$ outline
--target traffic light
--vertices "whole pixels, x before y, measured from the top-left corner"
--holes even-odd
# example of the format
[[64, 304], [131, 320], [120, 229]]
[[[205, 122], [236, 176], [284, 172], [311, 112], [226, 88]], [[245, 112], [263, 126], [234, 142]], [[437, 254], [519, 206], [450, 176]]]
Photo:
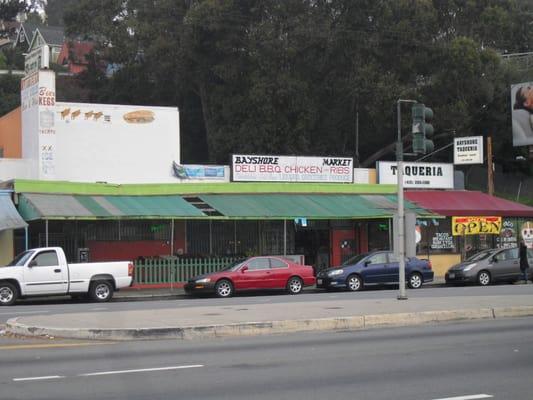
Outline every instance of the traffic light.
[[425, 107], [425, 105], [421, 103], [417, 103], [412, 108], [412, 130], [413, 140], [412, 142], [413, 152], [417, 154], [425, 154], [433, 151], [434, 147], [433, 141], [429, 139], [433, 136], [434, 131], [433, 127], [429, 122], [433, 117], [433, 112], [431, 108]]

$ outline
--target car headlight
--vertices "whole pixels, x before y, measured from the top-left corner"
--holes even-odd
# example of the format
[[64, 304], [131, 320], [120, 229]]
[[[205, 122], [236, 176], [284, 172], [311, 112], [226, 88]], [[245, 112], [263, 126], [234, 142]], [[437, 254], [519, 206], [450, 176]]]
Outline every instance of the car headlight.
[[476, 267], [477, 263], [473, 263], [471, 264], [470, 264], [464, 267], [463, 270], [464, 271], [468, 271], [475, 267]]
[[333, 270], [329, 272], [328, 271], [328, 276], [331, 277], [341, 275], [344, 273], [343, 269], [335, 269], [337, 270]]
[[197, 280], [194, 282], [199, 283], [207, 283], [211, 281], [211, 279], [209, 278], [205, 278]]

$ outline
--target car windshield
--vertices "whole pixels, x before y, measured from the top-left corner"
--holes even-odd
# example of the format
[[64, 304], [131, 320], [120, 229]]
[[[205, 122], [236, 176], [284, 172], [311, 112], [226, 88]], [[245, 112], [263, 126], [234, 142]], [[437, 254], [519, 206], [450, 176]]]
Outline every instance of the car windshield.
[[468, 262], [475, 261], [479, 261], [485, 259], [491, 255], [494, 251], [495, 250], [485, 250], [475, 254], [466, 260]]
[[7, 266], [21, 266], [25, 264], [28, 259], [32, 256], [33, 252], [34, 251], [25, 251], [16, 256]]
[[352, 265], [357, 263], [367, 256], [368, 254], [369, 253], [364, 253], [362, 254], [356, 255], [346, 260], [342, 263], [343, 266], [348, 265]]
[[241, 266], [246, 260], [240, 259], [239, 259], [228, 265], [222, 269], [220, 270], [223, 271], [234, 271], [238, 270]]

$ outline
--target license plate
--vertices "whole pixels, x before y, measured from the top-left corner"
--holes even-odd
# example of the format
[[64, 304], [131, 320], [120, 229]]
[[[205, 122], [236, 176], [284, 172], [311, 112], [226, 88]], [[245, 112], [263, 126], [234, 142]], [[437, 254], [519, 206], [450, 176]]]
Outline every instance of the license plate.
[[453, 279], [454, 277], [455, 279], [455, 273], [449, 273], [449, 278]]
[[317, 284], [322, 284], [322, 279], [317, 279]]

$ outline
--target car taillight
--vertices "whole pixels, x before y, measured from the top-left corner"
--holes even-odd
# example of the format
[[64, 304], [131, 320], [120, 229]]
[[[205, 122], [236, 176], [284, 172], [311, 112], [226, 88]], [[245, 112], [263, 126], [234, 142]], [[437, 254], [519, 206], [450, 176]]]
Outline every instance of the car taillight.
[[432, 269], [432, 263], [429, 259], [428, 262], [428, 269], [432, 270], [430, 269]]
[[128, 266], [128, 276], [130, 277], [134, 277], [134, 265], [133, 263], [129, 263]]

